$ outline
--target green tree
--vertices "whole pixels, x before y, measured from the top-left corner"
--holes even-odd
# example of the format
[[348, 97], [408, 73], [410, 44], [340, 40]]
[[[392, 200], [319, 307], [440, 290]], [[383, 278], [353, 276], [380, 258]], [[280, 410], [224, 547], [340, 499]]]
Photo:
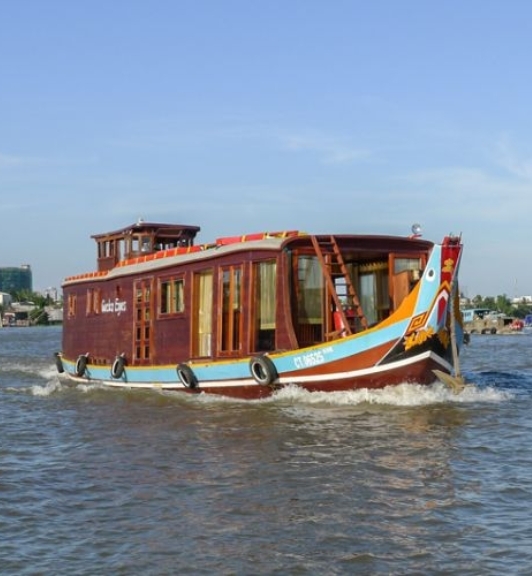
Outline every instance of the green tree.
[[496, 311], [497, 309], [497, 305], [494, 297], [488, 296], [483, 299], [482, 303], [482, 307], [492, 310]]
[[497, 310], [504, 313], [508, 315], [512, 315], [514, 310], [511, 302], [509, 298], [505, 294], [497, 296], [496, 300], [496, 304]]
[[14, 301], [19, 302], [33, 302], [37, 307], [42, 308], [45, 306], [53, 304], [53, 303], [49, 295], [45, 296], [39, 293], [26, 290], [22, 290], [12, 293], [11, 295]]
[[49, 320], [48, 315], [44, 308], [45, 307], [38, 307], [33, 310], [29, 313], [30, 323], [33, 325], [49, 325]]
[[483, 304], [483, 297], [480, 295], [476, 295], [471, 301], [471, 302], [473, 305], [473, 307], [478, 308], [484, 307]]
[[512, 315], [518, 318], [524, 319], [527, 315], [532, 313], [532, 308], [530, 303], [528, 303], [524, 300], [523, 300], [516, 305], [513, 309]]

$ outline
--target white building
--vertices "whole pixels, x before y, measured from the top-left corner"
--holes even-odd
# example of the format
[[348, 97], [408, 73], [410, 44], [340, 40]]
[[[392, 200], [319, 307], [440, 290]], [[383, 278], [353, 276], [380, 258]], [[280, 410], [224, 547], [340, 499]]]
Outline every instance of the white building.
[[516, 306], [522, 303], [528, 304], [532, 304], [532, 296], [521, 296], [519, 297], [515, 297], [511, 299], [511, 303]]
[[0, 305], [4, 308], [6, 308], [10, 306], [12, 302], [12, 298], [10, 294], [4, 292], [0, 292]]

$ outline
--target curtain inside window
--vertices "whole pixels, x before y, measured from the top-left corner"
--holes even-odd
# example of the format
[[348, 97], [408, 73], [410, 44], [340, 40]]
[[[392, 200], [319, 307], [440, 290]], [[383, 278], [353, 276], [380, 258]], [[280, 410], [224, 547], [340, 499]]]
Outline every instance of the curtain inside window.
[[259, 326], [261, 330], [270, 330], [275, 328], [275, 290], [276, 264], [275, 259], [271, 261], [263, 262], [259, 263], [259, 297], [260, 301], [259, 308]]
[[300, 324], [318, 324], [322, 323], [322, 312], [323, 308], [322, 304], [323, 294], [323, 277], [320, 264], [317, 258], [313, 256], [303, 256], [298, 259], [299, 302], [298, 303], [298, 319]]
[[200, 356], [210, 356], [212, 351], [212, 318], [213, 304], [212, 300], [213, 288], [213, 277], [212, 272], [201, 274], [199, 278], [199, 349], [198, 351]]

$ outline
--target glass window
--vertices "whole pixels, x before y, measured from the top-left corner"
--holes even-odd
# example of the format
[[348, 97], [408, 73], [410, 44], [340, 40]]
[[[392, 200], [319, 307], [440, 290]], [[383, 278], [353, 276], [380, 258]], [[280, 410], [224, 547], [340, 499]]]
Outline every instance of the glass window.
[[317, 324], [322, 324], [322, 308], [323, 278], [321, 266], [317, 258], [313, 256], [303, 256], [298, 259], [298, 271], [299, 291], [298, 314], [300, 323]]
[[254, 290], [255, 297], [253, 303], [254, 332], [253, 335], [253, 348], [258, 351], [274, 350], [275, 346], [275, 324], [276, 302], [276, 262], [274, 259], [254, 264], [254, 274], [253, 276], [255, 285]]
[[170, 279], [161, 281], [160, 286], [160, 307], [159, 309], [161, 314], [172, 314], [184, 312], [184, 281], [181, 277], [180, 279]]
[[395, 258], [394, 263], [394, 273], [397, 274], [404, 271], [409, 270], [421, 270], [421, 263], [419, 258]]

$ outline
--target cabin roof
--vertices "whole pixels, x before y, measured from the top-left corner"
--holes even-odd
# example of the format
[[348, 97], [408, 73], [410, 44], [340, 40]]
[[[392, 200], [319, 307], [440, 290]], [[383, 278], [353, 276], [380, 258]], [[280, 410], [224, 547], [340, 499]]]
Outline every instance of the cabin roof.
[[[260, 251], [264, 250], [279, 251], [288, 246], [297, 248], [310, 246], [309, 234], [293, 230], [284, 232], [264, 233], [218, 238], [215, 243], [198, 245], [181, 246], [145, 253], [136, 253], [115, 262], [107, 268], [100, 268], [96, 271], [67, 277], [62, 285], [83, 281], [116, 277], [131, 274], [132, 270], [140, 272], [217, 257], [246, 250]], [[435, 243], [426, 239], [383, 235], [353, 235], [343, 234], [333, 236], [344, 253], [360, 260], [371, 260], [378, 253], [383, 254], [391, 252], [400, 253], [428, 252]], [[111, 234], [121, 234], [131, 229], [138, 235], [139, 228], [134, 225]], [[325, 240], [332, 235], [317, 235], [318, 239]], [[151, 226], [162, 226], [159, 224], [145, 223], [149, 231]], [[102, 235], [97, 235], [96, 238], [110, 239]], [[176, 225], [161, 225], [171, 227]]]
[[115, 238], [125, 237], [132, 234], [146, 233], [157, 237], [172, 238], [179, 238], [184, 236], [193, 237], [200, 231], [200, 227], [198, 226], [152, 222], [146, 222], [140, 219], [135, 223], [114, 231], [92, 235], [91, 238], [95, 239], [96, 241], [112, 237]]

